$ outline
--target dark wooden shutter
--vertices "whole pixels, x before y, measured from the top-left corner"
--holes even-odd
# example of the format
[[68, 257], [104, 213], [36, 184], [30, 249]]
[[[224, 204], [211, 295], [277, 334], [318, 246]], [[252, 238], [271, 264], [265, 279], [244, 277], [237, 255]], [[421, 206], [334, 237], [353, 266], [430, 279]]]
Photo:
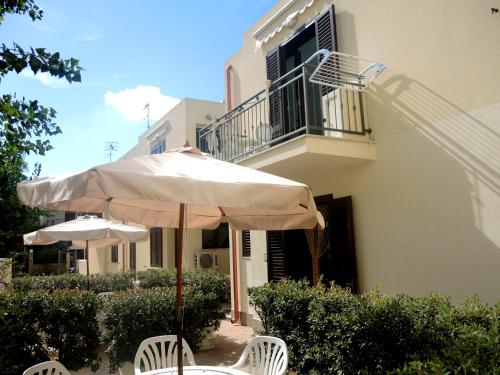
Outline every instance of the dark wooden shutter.
[[162, 247], [163, 249], [162, 240], [162, 228], [150, 228], [150, 265], [153, 267], [162, 267]]
[[336, 31], [335, 14], [334, 7], [332, 4], [325, 12], [318, 16], [316, 22], [316, 26], [317, 44], [318, 50], [322, 49], [326, 49], [330, 51], [337, 51], [338, 48], [337, 43]]
[[74, 220], [76, 217], [76, 213], [74, 212], [65, 212], [65, 222], [67, 221]]
[[113, 245], [111, 248], [111, 262], [113, 263], [117, 263], [118, 261], [118, 245]]
[[134, 242], [130, 242], [129, 247], [129, 265], [130, 269], [135, 271], [136, 269], [136, 243]]
[[250, 257], [251, 255], [251, 246], [250, 231], [248, 230], [243, 230], [242, 233], [242, 256], [245, 257]]
[[[281, 90], [275, 91], [273, 85], [270, 87], [269, 106], [270, 113], [269, 114], [270, 124], [272, 128], [272, 139], [276, 138], [283, 134], [283, 117], [282, 94]], [[274, 83], [281, 77], [281, 64], [280, 62], [281, 46], [269, 52], [266, 56], [266, 69], [267, 79]]]
[[329, 203], [328, 216], [328, 221], [329, 241], [331, 253], [329, 259], [331, 274], [334, 281], [341, 286], [350, 288], [353, 292], [357, 292], [357, 273], [355, 249], [354, 230], [352, 202], [352, 196], [337, 198]]
[[[319, 15], [315, 22], [316, 32], [317, 50], [326, 49], [330, 51], [337, 51], [338, 49], [336, 29], [335, 15], [334, 6], [332, 5], [323, 13]], [[322, 89], [322, 95], [325, 95], [330, 92], [334, 90], [333, 88], [324, 86], [320, 89]]]
[[268, 281], [278, 281], [286, 276], [285, 246], [284, 245], [284, 231], [267, 231], [267, 246], [268, 268]]

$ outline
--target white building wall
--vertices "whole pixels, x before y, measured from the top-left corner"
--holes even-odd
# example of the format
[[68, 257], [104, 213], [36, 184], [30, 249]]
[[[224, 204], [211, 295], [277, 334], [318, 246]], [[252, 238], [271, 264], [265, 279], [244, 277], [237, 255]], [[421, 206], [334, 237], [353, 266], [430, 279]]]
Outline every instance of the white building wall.
[[[494, 77], [500, 65], [499, 18], [491, 13], [492, 1], [372, 0], [336, 0], [335, 5], [338, 44], [340, 51], [383, 62], [388, 67], [367, 93], [368, 120], [376, 143], [376, 160], [338, 169], [330, 173], [295, 172], [299, 180], [310, 185], [316, 195], [333, 193], [335, 197], [353, 195], [358, 274], [361, 290], [366, 291], [380, 284], [382, 291], [391, 294], [403, 292], [418, 296], [433, 291], [449, 295], [456, 301], [477, 292], [486, 301], [495, 302], [499, 300], [500, 261], [500, 86]], [[332, 1], [317, 1], [299, 18], [293, 29], [285, 28], [260, 49], [256, 49], [252, 33], [289, 1], [281, 0], [243, 35], [243, 48], [227, 61], [233, 68], [233, 101], [238, 104], [264, 88], [265, 74], [265, 53], [287, 38], [299, 27], [331, 5]], [[258, 251], [265, 251], [265, 238], [261, 237], [252, 248], [252, 260], [241, 260], [241, 308], [243, 312], [253, 313], [244, 300], [247, 286], [255, 285], [258, 278], [253, 272], [263, 272], [267, 267], [259, 268], [253, 257]], [[295, 166], [290, 164], [280, 174], [286, 176]]]
[[[224, 103], [186, 98], [182, 100], [173, 108], [147, 130], [139, 136], [137, 145], [125, 153], [123, 158], [133, 157], [150, 154], [151, 146], [149, 142], [155, 135], [160, 134], [155, 140], [165, 139], [166, 149], [183, 147], [187, 139], [192, 146], [196, 146], [196, 126], [207, 126], [210, 122], [209, 117], [216, 118], [224, 112]], [[91, 258], [91, 273], [106, 272], [117, 272], [123, 270], [123, 261], [125, 261], [124, 269], [128, 271], [130, 264], [129, 246], [127, 242], [125, 250], [125, 258], [123, 259], [121, 245], [119, 249], [119, 263], [111, 263], [111, 248], [97, 249], [99, 254], [96, 258], [98, 262], [94, 263]], [[183, 261], [183, 267], [189, 269], [194, 268], [194, 254], [202, 248], [200, 230], [187, 230], [185, 238]], [[162, 252], [163, 268], [175, 268], [175, 230], [163, 228], [163, 243]], [[136, 244], [136, 270], [138, 271], [150, 268], [150, 241], [148, 237], [148, 240]], [[227, 248], [221, 255], [223, 266], [221, 272], [228, 271], [229, 256]]]

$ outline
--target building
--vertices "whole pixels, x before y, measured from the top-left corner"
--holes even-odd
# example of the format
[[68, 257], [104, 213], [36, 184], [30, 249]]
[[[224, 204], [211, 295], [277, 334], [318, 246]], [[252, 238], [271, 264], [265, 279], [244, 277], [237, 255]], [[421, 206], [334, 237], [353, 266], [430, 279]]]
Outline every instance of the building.
[[[163, 152], [167, 149], [182, 147], [187, 141], [192, 145], [196, 145], [199, 131], [224, 112], [224, 103], [185, 98], [142, 134], [138, 137], [138, 143], [121, 158], [127, 158]], [[133, 270], [139, 271], [151, 268], [175, 268], [175, 254], [176, 230], [164, 228], [150, 228], [150, 236], [148, 240], [140, 243], [130, 243], [99, 249], [89, 249], [90, 273], [100, 273]], [[229, 274], [229, 257], [228, 230], [227, 224], [214, 231], [186, 230], [185, 249], [183, 263], [187, 268], [214, 268], [225, 274]], [[84, 273], [85, 267], [81, 266], [79, 272]]]
[[[327, 279], [359, 291], [366, 291], [378, 286], [383, 293], [419, 295], [435, 292], [451, 296], [455, 302], [477, 292], [484, 301], [495, 302], [499, 300], [500, 270], [500, 87], [495, 76], [500, 65], [500, 15], [491, 9], [492, 1], [332, 0], [280, 0], [244, 34], [242, 48], [227, 60], [225, 67], [226, 114], [202, 132], [200, 146], [218, 158], [297, 180], [310, 185], [328, 222], [326, 253], [321, 260], [321, 271]], [[237, 234], [238, 287], [232, 305], [244, 324], [253, 324], [257, 318], [248, 301], [246, 288], [286, 276], [294, 278], [310, 277], [310, 257], [303, 231], [273, 232], [252, 231]], [[310, 82], [321, 56], [306, 62], [320, 48], [364, 58], [353, 60], [353, 69], [363, 70], [366, 59], [385, 64], [386, 70], [363, 91], [357, 83], [358, 75], [341, 89]], [[340, 65], [344, 55], [334, 55], [332, 66]], [[341, 80], [336, 73], [328, 77], [330, 81]]]

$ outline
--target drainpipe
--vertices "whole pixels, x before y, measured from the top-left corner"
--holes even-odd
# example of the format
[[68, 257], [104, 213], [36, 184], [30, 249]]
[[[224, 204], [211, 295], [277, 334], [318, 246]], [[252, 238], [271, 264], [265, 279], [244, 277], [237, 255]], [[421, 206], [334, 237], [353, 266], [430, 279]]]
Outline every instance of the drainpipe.
[[236, 323], [240, 318], [239, 305], [239, 299], [238, 276], [238, 259], [237, 254], [238, 256], [237, 241], [237, 230], [231, 230], [232, 246], [232, 258], [233, 280], [233, 286], [234, 306], [234, 310], [233, 317], [231, 320], [232, 323]]
[[[126, 247], [125, 242], [123, 242], [122, 247], [122, 272], [125, 272], [126, 266]], [[125, 222], [123, 219], [122, 224], [125, 224]]]
[[[232, 323], [236, 323], [240, 319], [239, 304], [239, 298], [238, 275], [238, 261], [237, 236], [237, 232], [234, 230], [231, 231], [232, 245], [232, 262], [233, 278], [232, 282], [233, 286], [234, 308], [233, 318], [231, 320]], [[226, 80], [227, 102], [227, 110], [228, 112], [232, 110], [232, 75], [231, 75], [233, 68], [231, 64], [226, 67]]]
[[227, 100], [227, 108], [228, 112], [232, 110], [232, 85], [231, 74], [233, 69], [232, 65], [228, 65], [226, 68], [226, 80]]

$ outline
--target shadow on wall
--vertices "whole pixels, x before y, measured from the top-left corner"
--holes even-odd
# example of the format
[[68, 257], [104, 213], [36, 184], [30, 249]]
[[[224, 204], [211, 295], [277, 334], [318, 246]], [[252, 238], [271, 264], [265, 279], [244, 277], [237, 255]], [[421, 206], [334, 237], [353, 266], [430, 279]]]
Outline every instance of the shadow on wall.
[[404, 75], [398, 75], [373, 86], [369, 102], [369, 120], [377, 139], [377, 161], [346, 168], [333, 175], [329, 184], [319, 180], [313, 188], [317, 194], [331, 192], [336, 196], [352, 195], [355, 202], [356, 243], [359, 251], [358, 265], [362, 290], [373, 288], [379, 281], [383, 290], [391, 294], [405, 292], [416, 295], [434, 291], [452, 296], [455, 301], [477, 292], [486, 300], [492, 302], [499, 300], [497, 286], [500, 281], [500, 208], [500, 102], [466, 112], [428, 87]]
[[[469, 113], [462, 110], [452, 103], [422, 84], [403, 75], [397, 75], [386, 81], [380, 86], [375, 86], [376, 92], [376, 97], [380, 97], [381, 102], [390, 103], [389, 107], [393, 109], [403, 124], [416, 130], [450, 156], [461, 165], [466, 173], [470, 184], [472, 201], [476, 203], [475, 210], [480, 210], [483, 205], [481, 198], [481, 186], [485, 187], [497, 197], [500, 197], [500, 135], [496, 128], [489, 127]], [[496, 107], [484, 108], [477, 113], [498, 124], [500, 130], [500, 99]], [[484, 229], [482, 218], [479, 212], [475, 212], [476, 223], [479, 229]]]

